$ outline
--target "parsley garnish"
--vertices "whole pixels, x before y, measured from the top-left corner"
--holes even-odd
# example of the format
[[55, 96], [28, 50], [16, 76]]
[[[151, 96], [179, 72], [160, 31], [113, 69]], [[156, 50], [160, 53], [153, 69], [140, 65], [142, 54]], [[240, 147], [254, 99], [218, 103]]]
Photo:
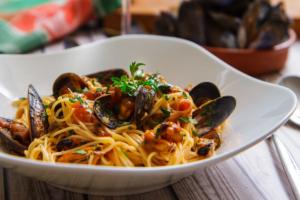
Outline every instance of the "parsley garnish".
[[50, 107], [49, 104], [44, 104], [44, 108], [46, 109]]
[[26, 98], [24, 97], [20, 97], [19, 100], [26, 100]]
[[169, 117], [171, 112], [168, 110], [164, 108], [160, 108], [161, 112], [163, 113], [165, 117]]
[[182, 92], [183, 97], [186, 99], [188, 98], [188, 97], [186, 93], [187, 92]]
[[168, 95], [165, 94], [163, 95], [164, 99], [168, 101], [170, 99]]
[[84, 104], [84, 102], [81, 97], [77, 96], [73, 97], [75, 98], [69, 98], [69, 101], [72, 103], [76, 103], [78, 101], [81, 103], [79, 104]]
[[192, 131], [193, 136], [198, 136], [198, 135], [197, 131], [193, 130]]
[[195, 119], [188, 117], [180, 117], [179, 120], [180, 122], [187, 123], [197, 124], [198, 123]]
[[140, 68], [139, 70], [139, 67], [144, 66], [146, 65], [143, 63], [132, 62], [129, 67], [130, 69], [130, 70], [132, 77], [142, 77], [144, 73], [143, 72]]
[[88, 153], [86, 151], [82, 149], [79, 149], [75, 151], [75, 153], [83, 155]]
[[132, 77], [127, 77], [129, 76], [124, 75], [120, 77], [112, 77], [111, 79], [113, 82], [113, 86], [120, 88], [121, 92], [130, 96], [134, 96], [136, 95], [136, 91], [142, 86], [149, 86], [155, 91], [157, 91], [159, 82], [156, 74], [145, 77], [144, 75], [140, 76], [144, 73], [138, 71], [143, 71], [138, 68], [145, 65], [142, 63], [138, 63], [134, 62], [129, 66], [131, 73]]
[[98, 88], [97, 87], [96, 92], [102, 92], [102, 88]]

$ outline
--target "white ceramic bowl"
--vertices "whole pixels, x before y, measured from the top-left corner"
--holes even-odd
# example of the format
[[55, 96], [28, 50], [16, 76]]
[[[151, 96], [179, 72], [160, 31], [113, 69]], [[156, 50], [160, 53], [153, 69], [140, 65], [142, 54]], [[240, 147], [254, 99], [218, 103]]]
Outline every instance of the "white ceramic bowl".
[[184, 40], [157, 36], [132, 36], [117, 37], [56, 53], [42, 55], [0, 55], [0, 116], [11, 117], [15, 114], [10, 101], [26, 94], [28, 84], [32, 83], [43, 96], [51, 93], [52, 84], [55, 78], [62, 73], [67, 71], [83, 74], [116, 67], [126, 68], [133, 61], [140, 61], [147, 64], [146, 70], [163, 74], [172, 83], [184, 86], [190, 83], [195, 84], [204, 81], [211, 81], [219, 86], [223, 95], [231, 95], [237, 98], [237, 106], [224, 133], [224, 142], [214, 157], [201, 161], [178, 166], [147, 168], [122, 168], [98, 166], [90, 166], [70, 164], [53, 164], [25, 159], [0, 152], [0, 163], [3, 167], [10, 168], [24, 175], [38, 179], [63, 188], [82, 192], [106, 195], [119, 195], [146, 192], [166, 186], [194, 173], [198, 170], [226, 159], [254, 145], [265, 138], [286, 121], [296, 107], [296, 96], [289, 90], [279, 86], [270, 84], [257, 80], [237, 71], [215, 57], [197, 45]]

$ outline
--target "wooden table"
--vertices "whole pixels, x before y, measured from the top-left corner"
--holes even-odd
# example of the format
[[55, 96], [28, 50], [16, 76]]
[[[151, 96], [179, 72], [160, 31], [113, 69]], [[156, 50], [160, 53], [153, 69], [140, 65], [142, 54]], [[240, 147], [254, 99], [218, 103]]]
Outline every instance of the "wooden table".
[[[269, 138], [250, 149], [232, 158], [218, 164], [197, 172], [192, 176], [184, 179], [168, 187], [155, 191], [143, 194], [129, 196], [115, 197], [105, 197], [74, 193], [62, 190], [49, 185], [46, 183], [22, 176], [9, 170], [0, 168], [0, 200], [52, 199], [76, 199], [80, 200], [107, 199], [147, 199], [151, 200], [168, 199], [226, 199], [230, 200], [237, 199], [275, 199], [282, 200], [295, 198], [291, 187], [273, 144]], [[296, 128], [288, 124], [279, 129], [276, 133], [284, 144], [289, 148], [300, 167], [300, 133]], [[263, 77], [260, 77], [264, 80], [274, 82], [284, 75], [291, 74], [296, 74], [300, 75], [300, 42], [292, 47], [289, 60], [286, 67], [282, 72]], [[94, 31], [87, 33], [78, 33], [73, 37], [81, 44], [105, 38], [99, 31]], [[57, 42], [33, 53], [41, 53], [60, 50], [64, 48], [63, 42]]]

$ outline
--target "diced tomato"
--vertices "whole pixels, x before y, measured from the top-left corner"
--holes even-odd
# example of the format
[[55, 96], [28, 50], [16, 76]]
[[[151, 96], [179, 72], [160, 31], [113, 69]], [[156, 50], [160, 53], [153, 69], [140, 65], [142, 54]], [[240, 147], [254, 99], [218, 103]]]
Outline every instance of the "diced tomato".
[[92, 92], [90, 91], [83, 94], [88, 98], [86, 99], [93, 100], [94, 100], [98, 97], [102, 95], [102, 93], [100, 92]]
[[147, 130], [144, 135], [144, 138], [146, 142], [150, 142], [155, 139], [155, 133], [154, 135], [153, 131]]
[[180, 101], [178, 109], [179, 111], [183, 111], [189, 109], [191, 105], [190, 101], [186, 99], [184, 99]]
[[75, 117], [77, 119], [83, 122], [93, 122], [93, 114], [86, 110], [86, 108], [85, 108], [78, 102], [75, 103], [71, 106], [75, 109], [73, 114]]

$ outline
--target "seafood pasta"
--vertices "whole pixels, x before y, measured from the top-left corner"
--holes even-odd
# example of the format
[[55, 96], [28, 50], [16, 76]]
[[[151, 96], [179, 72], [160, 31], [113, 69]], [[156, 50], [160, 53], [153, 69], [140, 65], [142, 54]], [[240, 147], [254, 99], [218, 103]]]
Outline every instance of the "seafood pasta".
[[181, 164], [201, 160], [213, 155], [215, 151], [221, 144], [221, 136], [223, 127], [227, 118], [234, 110], [236, 103], [235, 98], [231, 96], [221, 96], [219, 90], [213, 83], [203, 82], [192, 88], [183, 89], [167, 82], [162, 75], [146, 73], [141, 69], [144, 64], [133, 62], [130, 66], [130, 76], [123, 69], [113, 69], [84, 76], [80, 76], [73, 73], [66, 73], [59, 76], [53, 84], [53, 94], [41, 98], [33, 86], [29, 85], [27, 98], [22, 98], [12, 103], [17, 109], [15, 120], [0, 118], [0, 137], [3, 143], [10, 151], [30, 159], [56, 163], [71, 163], [95, 165], [122, 166], [130, 167], [139, 166], [151, 167]]

